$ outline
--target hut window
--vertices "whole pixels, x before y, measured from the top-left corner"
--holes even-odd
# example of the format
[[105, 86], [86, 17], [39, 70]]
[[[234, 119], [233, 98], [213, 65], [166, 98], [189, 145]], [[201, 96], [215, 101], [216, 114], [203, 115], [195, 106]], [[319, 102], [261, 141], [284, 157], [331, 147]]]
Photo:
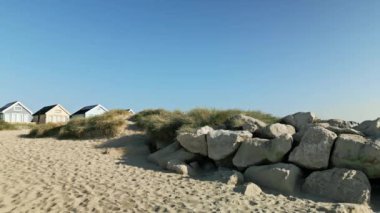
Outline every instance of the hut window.
[[16, 111], [22, 111], [22, 108], [19, 106], [15, 106], [14, 109]]
[[61, 110], [55, 110], [55, 113], [61, 113]]

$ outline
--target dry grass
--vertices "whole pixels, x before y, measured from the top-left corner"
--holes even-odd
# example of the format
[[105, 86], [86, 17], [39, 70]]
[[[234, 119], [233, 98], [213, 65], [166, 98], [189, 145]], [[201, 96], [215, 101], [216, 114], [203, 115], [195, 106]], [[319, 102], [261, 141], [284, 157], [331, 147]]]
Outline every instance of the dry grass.
[[25, 129], [29, 129], [34, 127], [34, 124], [32, 123], [10, 123], [2, 121], [0, 121], [0, 131], [3, 130], [14, 130]]
[[138, 114], [131, 119], [136, 121], [137, 125], [145, 129], [149, 137], [153, 140], [157, 142], [164, 143], [172, 143], [174, 138], [176, 137], [176, 131], [184, 125], [189, 125], [192, 121], [185, 113], [177, 111], [171, 112], [163, 110], [159, 110], [155, 111], [150, 111], [147, 113], [143, 111], [142, 114]]
[[38, 137], [36, 138], [43, 137], [56, 137], [58, 134], [63, 124], [55, 124], [49, 123], [47, 124], [41, 124], [35, 125], [35, 127], [31, 129], [31, 130], [28, 136], [33, 137]]
[[77, 118], [71, 119], [68, 123], [59, 125], [60, 124], [46, 124], [38, 125], [30, 132], [29, 136], [34, 137], [55, 137], [63, 139], [89, 139], [106, 138], [110, 138], [119, 136], [123, 134], [127, 125], [127, 120], [131, 115], [130, 113], [124, 110], [113, 110], [102, 115], [88, 118]]
[[13, 130], [17, 129], [15, 125], [13, 124], [2, 121], [0, 121], [0, 130]]

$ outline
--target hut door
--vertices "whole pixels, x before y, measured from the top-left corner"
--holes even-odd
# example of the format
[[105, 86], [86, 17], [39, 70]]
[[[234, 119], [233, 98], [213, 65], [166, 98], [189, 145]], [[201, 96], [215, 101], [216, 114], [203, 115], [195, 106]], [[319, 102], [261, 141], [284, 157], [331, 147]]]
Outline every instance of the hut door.
[[16, 122], [20, 123], [21, 122], [22, 122], [21, 114], [17, 113], [16, 116]]

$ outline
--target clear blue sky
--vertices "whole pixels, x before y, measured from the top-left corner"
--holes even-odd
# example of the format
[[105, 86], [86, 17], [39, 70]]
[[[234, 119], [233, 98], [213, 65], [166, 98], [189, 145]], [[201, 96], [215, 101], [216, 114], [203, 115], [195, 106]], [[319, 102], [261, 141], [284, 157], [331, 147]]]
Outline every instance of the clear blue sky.
[[356, 120], [373, 119], [380, 116], [380, 0], [359, 1], [341, 0], [322, 1], [316, 0], [275, 0], [271, 1], [235, 0], [115, 0], [111, 1], [85, 0], [1, 0], [0, 8], [0, 105], [13, 100], [20, 100], [34, 110], [48, 104], [61, 103], [72, 112], [87, 104], [100, 103], [109, 108], [132, 108], [137, 111], [148, 108], [187, 109], [198, 107], [257, 109], [281, 116], [298, 111], [313, 111], [323, 118], [333, 117]]

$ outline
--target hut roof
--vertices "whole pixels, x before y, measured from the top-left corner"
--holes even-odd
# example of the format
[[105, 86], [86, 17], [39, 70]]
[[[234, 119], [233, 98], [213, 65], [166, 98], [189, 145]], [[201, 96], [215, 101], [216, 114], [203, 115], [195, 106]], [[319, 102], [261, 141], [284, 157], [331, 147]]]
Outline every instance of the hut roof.
[[77, 115], [84, 114], [94, 108], [100, 105], [98, 104], [96, 105], [94, 105], [86, 106], [82, 108], [76, 112], [72, 114], [72, 116]]

